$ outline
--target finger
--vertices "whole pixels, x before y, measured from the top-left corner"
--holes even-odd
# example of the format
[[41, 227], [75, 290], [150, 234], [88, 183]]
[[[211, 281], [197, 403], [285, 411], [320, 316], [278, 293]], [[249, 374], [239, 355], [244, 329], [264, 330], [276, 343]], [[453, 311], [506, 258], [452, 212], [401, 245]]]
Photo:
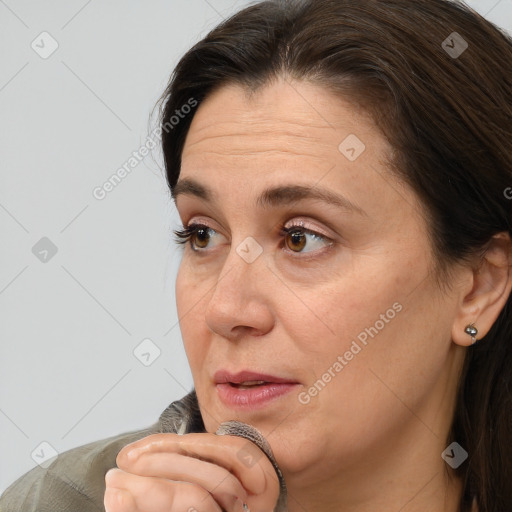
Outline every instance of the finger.
[[129, 492], [123, 489], [114, 488], [106, 486], [104, 501], [105, 512], [138, 512], [137, 506], [135, 501]]
[[[268, 486], [278, 485], [274, 468], [262, 450], [253, 443], [237, 436], [219, 436], [207, 433], [194, 433], [181, 435], [166, 433], [164, 434], [153, 434], [124, 447], [119, 453], [117, 459], [117, 465], [128, 470], [137, 459], [143, 455], [161, 452], [166, 453], [176, 453], [192, 457], [224, 467], [238, 478], [246, 490], [252, 494], [261, 494], [265, 492]], [[242, 461], [241, 454], [250, 457], [254, 463], [248, 464]], [[268, 477], [272, 474], [276, 479]]]
[[[212, 494], [217, 501], [222, 504], [226, 496], [238, 497], [243, 501], [247, 500], [248, 494], [238, 478], [225, 468], [212, 463], [176, 453], [143, 453], [129, 466], [129, 472], [140, 476], [157, 477], [177, 481], [185, 481], [198, 484]], [[122, 464], [119, 469], [128, 470]]]
[[118, 469], [111, 469], [106, 476], [106, 499], [110, 499], [107, 505], [115, 507], [110, 512], [225, 512], [239, 512], [241, 502], [235, 497], [231, 497], [222, 504], [223, 508], [215, 500], [210, 493], [198, 485], [188, 482], [177, 482], [159, 478], [134, 475]]

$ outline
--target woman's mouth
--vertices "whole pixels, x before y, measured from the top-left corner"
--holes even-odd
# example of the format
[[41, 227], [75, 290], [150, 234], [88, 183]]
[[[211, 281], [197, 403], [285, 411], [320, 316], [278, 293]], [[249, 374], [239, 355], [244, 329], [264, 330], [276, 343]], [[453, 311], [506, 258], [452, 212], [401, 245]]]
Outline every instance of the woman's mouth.
[[293, 390], [299, 383], [285, 378], [259, 374], [254, 372], [244, 371], [234, 374], [224, 371], [220, 371], [215, 374], [214, 380], [220, 400], [227, 406], [234, 409], [241, 409], [245, 410], [260, 409]]

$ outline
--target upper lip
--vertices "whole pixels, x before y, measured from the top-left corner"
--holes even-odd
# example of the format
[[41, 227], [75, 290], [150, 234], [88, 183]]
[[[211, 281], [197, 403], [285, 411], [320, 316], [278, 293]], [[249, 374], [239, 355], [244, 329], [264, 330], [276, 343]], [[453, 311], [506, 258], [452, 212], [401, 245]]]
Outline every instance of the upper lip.
[[226, 370], [219, 370], [214, 375], [214, 381], [216, 384], [223, 383], [231, 383], [238, 384], [253, 381], [259, 381], [279, 383], [296, 383], [298, 382], [288, 378], [284, 378], [266, 374], [264, 374], [247, 370], [240, 371], [236, 373], [232, 373]]

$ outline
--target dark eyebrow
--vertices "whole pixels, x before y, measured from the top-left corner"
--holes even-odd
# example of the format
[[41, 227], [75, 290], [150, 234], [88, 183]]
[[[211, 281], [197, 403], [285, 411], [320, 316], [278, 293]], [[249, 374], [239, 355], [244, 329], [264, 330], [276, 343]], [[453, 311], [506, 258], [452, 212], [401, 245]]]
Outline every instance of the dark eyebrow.
[[[285, 185], [267, 189], [256, 199], [256, 205], [262, 208], [274, 207], [285, 204], [289, 204], [303, 200], [318, 200], [348, 211], [353, 211], [366, 216], [366, 212], [343, 196], [336, 194], [329, 190], [315, 187], [310, 187], [299, 185]], [[217, 201], [217, 195], [212, 192], [207, 186], [191, 178], [185, 178], [178, 181], [172, 191], [172, 197], [175, 202], [178, 196], [183, 194], [197, 197], [209, 202], [213, 202]]]

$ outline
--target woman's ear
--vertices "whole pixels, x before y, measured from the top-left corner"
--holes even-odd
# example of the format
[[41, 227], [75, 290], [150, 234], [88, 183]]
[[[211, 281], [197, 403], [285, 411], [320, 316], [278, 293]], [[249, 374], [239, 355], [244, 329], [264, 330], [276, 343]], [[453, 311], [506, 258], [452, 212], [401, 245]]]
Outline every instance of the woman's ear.
[[487, 248], [477, 268], [469, 271], [467, 288], [461, 293], [459, 308], [452, 329], [452, 340], [458, 345], [467, 346], [473, 343], [471, 334], [464, 332], [467, 326], [472, 325], [477, 329], [476, 340], [483, 338], [490, 330], [508, 300], [512, 287], [512, 243], [508, 232], [502, 232], [493, 236], [488, 243]]

